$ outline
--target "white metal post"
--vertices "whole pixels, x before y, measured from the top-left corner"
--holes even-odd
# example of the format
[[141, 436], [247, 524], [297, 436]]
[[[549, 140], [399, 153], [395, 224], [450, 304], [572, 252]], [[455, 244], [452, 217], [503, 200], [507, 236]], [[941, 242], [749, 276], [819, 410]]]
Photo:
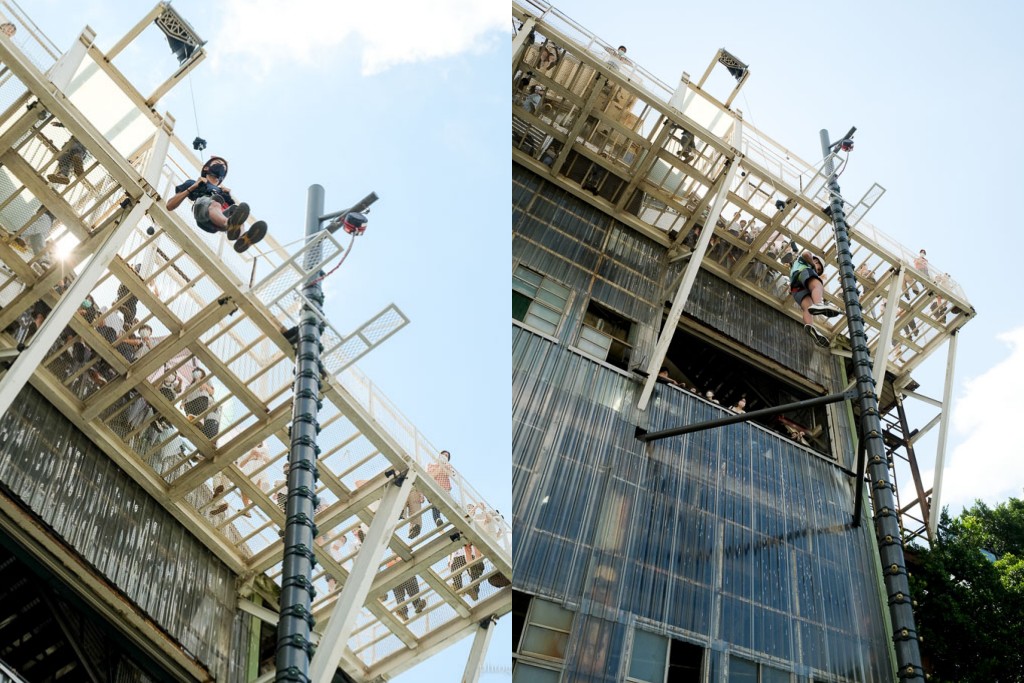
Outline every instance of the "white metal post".
[[27, 346], [18, 356], [8, 371], [0, 381], [0, 415], [4, 415], [28, 381], [62, 331], [76, 313], [81, 303], [95, 287], [96, 283], [127, 237], [152, 203], [152, 199], [145, 195], [136, 206], [124, 217], [94, 254], [72, 285], [61, 297]]
[[487, 618], [480, 622], [479, 627], [474, 636], [474, 640], [467, 661], [462, 683], [477, 683], [484, 664], [484, 659], [494, 628], [496, 621], [493, 616]]
[[933, 482], [933, 492], [930, 504], [930, 517], [928, 524], [931, 539], [935, 537], [938, 522], [941, 511], [941, 493], [949, 417], [951, 413], [952, 390], [954, 377], [958, 331], [955, 331], [950, 335], [944, 388], [936, 458]]
[[95, 33], [91, 28], [87, 27], [74, 43], [58, 60], [50, 69], [47, 75], [51, 82], [61, 91], [65, 91], [71, 82], [72, 78], [77, 72], [87, 53], [88, 49], [95, 39]]
[[874, 372], [873, 378], [875, 385], [876, 396], [881, 396], [884, 379], [887, 366], [887, 358], [891, 345], [891, 341], [898, 312], [904, 277], [904, 272], [902, 268], [896, 273], [894, 280], [891, 284], [882, 323], [880, 336], [877, 344], [873, 366]]
[[317, 650], [311, 661], [309, 679], [311, 683], [329, 683], [342, 658], [342, 653], [355, 625], [355, 617], [365, 602], [386, 547], [398, 523], [400, 514], [412, 490], [415, 477], [414, 472], [409, 472], [399, 485], [388, 486], [382, 498], [364, 541], [356, 556], [350, 573], [336, 602]]
[[724, 206], [729, 191], [739, 167], [739, 159], [734, 159], [727, 173], [725, 181], [718, 193], [686, 269], [674, 299], [673, 303], [647, 367], [648, 376], [645, 382], [638, 404], [638, 408], [641, 412], [646, 409], [653, 391], [657, 376], [673, 337], [684, 307], [694, 283], [718, 219]]
[[512, 45], [512, 50], [513, 58], [512, 60], [513, 70], [521, 57], [521, 52], [525, 49], [526, 39], [531, 35], [535, 28], [536, 24], [536, 18], [530, 16], [524, 22], [518, 34], [513, 38]]

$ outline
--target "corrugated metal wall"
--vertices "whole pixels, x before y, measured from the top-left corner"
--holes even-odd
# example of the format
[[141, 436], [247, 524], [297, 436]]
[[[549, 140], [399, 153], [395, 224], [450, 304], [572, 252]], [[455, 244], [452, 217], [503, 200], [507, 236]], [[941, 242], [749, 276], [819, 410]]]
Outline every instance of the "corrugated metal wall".
[[[730, 651], [824, 680], [884, 681], [892, 674], [879, 589], [877, 559], [869, 524], [854, 530], [849, 523], [853, 507], [850, 480], [839, 469], [776, 434], [752, 425], [736, 425], [643, 446], [634, 438], [635, 425], [656, 429], [723, 416], [725, 411], [677, 389], [658, 384], [650, 410], [641, 415], [635, 410], [640, 383], [572, 350], [588, 300], [592, 298], [638, 323], [633, 364], [650, 354], [662, 319], [667, 290], [682, 265], [669, 265], [665, 249], [523, 168], [513, 165], [513, 259], [574, 290], [555, 336], [558, 343], [513, 325], [513, 474], [515, 543], [513, 558], [517, 588], [568, 604], [578, 610], [566, 662], [574, 681], [616, 681], [628, 667], [629, 626], [638, 619], [709, 648], [708, 665], [722, 674]], [[708, 272], [699, 272], [685, 314], [834, 392], [842, 387], [841, 364], [805, 340], [799, 323]], [[830, 410], [839, 463], [852, 466], [848, 411]]]
[[[515, 583], [518, 589], [565, 602], [579, 611], [571, 635], [567, 668], [573, 681], [616, 681], [623, 675], [628, 625], [640, 618], [713, 650], [710, 661], [721, 672], [723, 651], [735, 652], [821, 680], [888, 681], [891, 673], [870, 523], [854, 530], [850, 524], [853, 501], [848, 477], [833, 465], [769, 431], [745, 423], [643, 445], [634, 438], [640, 383], [518, 326], [513, 326], [513, 461]], [[667, 385], [658, 385], [644, 425], [670, 426], [724, 416], [725, 410]]]
[[[567, 343], [574, 341], [587, 301], [592, 298], [638, 323], [634, 362], [650, 355], [661, 325], [665, 301], [675, 293], [666, 291], [684, 264], [669, 265], [665, 248], [624, 226], [597, 209], [513, 163], [513, 259], [576, 291], [558, 336]], [[798, 321], [779, 314], [775, 309], [706, 271], [700, 271], [683, 313], [823, 386], [828, 384], [831, 373], [831, 359], [807, 338]]]
[[28, 385], [0, 421], [0, 481], [101, 573], [218, 676], [218, 680], [244, 681], [249, 619], [237, 619], [234, 574], [35, 390]]

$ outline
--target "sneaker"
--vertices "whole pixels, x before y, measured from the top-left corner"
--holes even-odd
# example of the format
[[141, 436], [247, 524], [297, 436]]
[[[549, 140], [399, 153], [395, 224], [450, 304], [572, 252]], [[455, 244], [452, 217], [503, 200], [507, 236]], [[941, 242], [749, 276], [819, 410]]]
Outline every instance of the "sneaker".
[[224, 214], [227, 218], [227, 236], [229, 240], [234, 241], [240, 237], [242, 227], [250, 212], [249, 206], [245, 202], [232, 206], [225, 210]]
[[811, 304], [808, 309], [808, 312], [812, 315], [818, 315], [828, 317], [830, 318], [842, 315], [843, 311], [829, 303], [825, 302], [820, 304]]
[[241, 253], [248, 249], [251, 245], [259, 242], [266, 236], [267, 230], [267, 224], [263, 221], [257, 221], [242, 235], [236, 240], [233, 248], [236, 252]]
[[427, 602], [423, 599], [418, 599], [413, 601], [414, 609], [417, 614], [421, 613], [425, 609]]
[[72, 154], [70, 159], [74, 172], [76, 176], [80, 176], [84, 173], [84, 169], [83, 160], [82, 156], [78, 154]]
[[403, 621], [408, 621], [408, 611], [406, 607], [401, 608], [396, 611]]
[[224, 503], [210, 510], [210, 514], [214, 516], [224, 513], [228, 508], [228, 503]]
[[830, 347], [830, 341], [826, 336], [816, 329], [814, 325], [810, 324], [805, 324], [805, 330], [818, 346], [825, 348]]
[[71, 181], [68, 176], [62, 173], [57, 172], [57, 173], [48, 174], [47, 178], [51, 183], [60, 185], [67, 184]]
[[409, 539], [413, 539], [420, 535], [421, 531], [421, 524], [414, 524], [410, 526], [408, 537]]

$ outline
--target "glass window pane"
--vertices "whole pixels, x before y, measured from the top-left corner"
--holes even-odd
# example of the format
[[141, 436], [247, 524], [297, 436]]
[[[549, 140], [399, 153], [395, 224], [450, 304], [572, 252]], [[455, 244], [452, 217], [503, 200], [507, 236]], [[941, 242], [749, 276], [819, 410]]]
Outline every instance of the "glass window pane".
[[525, 283], [513, 277], [512, 286], [513, 292], [519, 292], [528, 297], [532, 298], [536, 296], [537, 288], [531, 284]]
[[605, 360], [607, 357], [607, 349], [581, 338], [577, 346], [581, 351], [601, 360]]
[[529, 312], [523, 322], [541, 332], [553, 335], [557, 326], [540, 318]]
[[522, 266], [518, 266], [514, 272], [514, 280], [518, 279], [530, 285], [534, 288], [539, 287], [543, 279], [543, 276]]
[[574, 613], [552, 602], [538, 598], [533, 601], [533, 609], [530, 615], [530, 624], [538, 624], [566, 631], [571, 630]]
[[633, 649], [631, 657], [629, 676], [634, 679], [651, 683], [663, 683], [665, 678], [665, 666], [668, 641], [665, 637], [637, 629], [634, 633]]
[[784, 671], [766, 666], [762, 666], [761, 677], [762, 683], [790, 683], [791, 677], [789, 672]]
[[730, 657], [729, 662], [729, 683], [757, 683], [757, 664], [737, 657]]
[[531, 665], [518, 660], [513, 670], [512, 683], [558, 683], [560, 676], [560, 672], [542, 668]]
[[609, 348], [612, 342], [612, 338], [592, 328], [583, 326], [580, 332], [580, 339], [585, 340], [597, 345], [606, 350]]
[[549, 304], [553, 308], [560, 311], [564, 309], [566, 302], [566, 297], [556, 295], [546, 290], [546, 288], [542, 288], [537, 291], [537, 295], [536, 298], [539, 300]]
[[564, 659], [568, 638], [568, 634], [531, 624], [527, 629], [521, 648], [521, 652], [559, 659]]
[[552, 296], [564, 302], [567, 300], [569, 293], [569, 288], [555, 282], [549, 279], [545, 279], [541, 285], [541, 291], [550, 292]]
[[561, 317], [561, 313], [535, 302], [530, 308], [530, 314], [534, 315], [543, 320], [555, 326], [556, 326]]

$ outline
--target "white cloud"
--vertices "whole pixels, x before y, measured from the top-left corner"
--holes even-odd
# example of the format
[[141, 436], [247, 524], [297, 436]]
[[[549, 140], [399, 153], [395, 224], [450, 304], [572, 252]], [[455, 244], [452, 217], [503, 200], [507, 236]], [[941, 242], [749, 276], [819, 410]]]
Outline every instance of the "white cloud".
[[348, 43], [357, 43], [361, 52], [361, 70], [364, 75], [372, 75], [398, 65], [448, 57], [469, 51], [477, 51], [494, 42], [508, 21], [508, 6], [489, 0], [391, 0], [384, 2], [340, 2], [336, 0], [296, 0], [286, 3], [268, 0], [228, 0], [224, 5], [224, 14], [214, 53], [217, 62], [238, 58], [266, 73], [275, 67], [313, 63], [318, 55]]
[[1024, 493], [1024, 441], [1021, 437], [1021, 422], [1024, 412], [1024, 342], [1024, 326], [999, 335], [997, 339], [1006, 343], [1010, 351], [1008, 356], [981, 375], [967, 382], [965, 395], [954, 403], [953, 426], [963, 437], [953, 450], [945, 468], [941, 505], [949, 505], [952, 513], [980, 498], [988, 504], [1001, 502], [1012, 496], [1020, 498]]

